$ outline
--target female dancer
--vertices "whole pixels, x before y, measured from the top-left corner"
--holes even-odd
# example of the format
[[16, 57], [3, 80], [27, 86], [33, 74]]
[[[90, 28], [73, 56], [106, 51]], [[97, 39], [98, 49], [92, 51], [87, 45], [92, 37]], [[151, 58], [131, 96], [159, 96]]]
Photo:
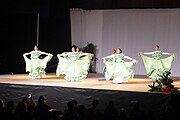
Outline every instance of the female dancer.
[[[111, 79], [113, 80], [113, 83], [120, 83], [127, 82], [134, 77], [134, 73], [131, 68], [133, 67], [131, 66], [134, 66], [137, 62], [136, 60], [124, 55], [122, 52], [122, 51], [119, 47], [116, 51], [116, 53], [106, 57], [103, 57], [103, 61], [105, 64], [104, 74], [107, 81]], [[125, 61], [125, 59], [131, 60], [129, 62]]]
[[72, 52], [67, 52], [60, 54], [57, 55], [57, 56], [59, 60], [58, 67], [57, 65], [56, 75], [58, 76], [62, 74], [65, 74], [65, 79], [72, 82], [76, 82], [86, 78], [88, 73], [89, 68], [93, 55], [89, 53], [84, 53], [80, 51], [81, 52], [76, 52], [77, 46], [72, 46]]
[[[153, 80], [157, 80], [161, 78], [160, 76], [166, 71], [170, 71], [171, 70], [171, 66], [173, 61], [175, 58], [175, 54], [171, 54], [166, 52], [164, 52], [160, 49], [159, 45], [156, 45], [155, 50], [156, 51], [150, 52], [144, 52], [146, 53], [142, 52], [140, 53], [140, 57], [141, 57], [144, 63], [144, 64], [147, 74], [148, 77]], [[165, 58], [161, 58], [162, 56], [163, 55], [169, 55], [169, 57]], [[152, 57], [144, 56], [146, 55], [152, 55]]]
[[[51, 59], [53, 55], [52, 54], [40, 51], [37, 46], [34, 46], [34, 50], [28, 53], [24, 53], [23, 56], [25, 60], [26, 66], [26, 72], [29, 72], [29, 76], [33, 79], [37, 78], [41, 78], [45, 76], [45, 69], [47, 65], [47, 64]], [[42, 59], [40, 59], [40, 56], [44, 54], [45, 55], [47, 56]], [[30, 55], [30, 58], [26, 57], [29, 55]]]

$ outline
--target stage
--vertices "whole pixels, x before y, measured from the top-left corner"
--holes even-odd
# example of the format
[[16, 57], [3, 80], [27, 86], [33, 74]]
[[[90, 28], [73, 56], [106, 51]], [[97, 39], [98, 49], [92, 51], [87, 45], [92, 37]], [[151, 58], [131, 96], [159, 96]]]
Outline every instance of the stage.
[[[170, 105], [180, 106], [179, 99], [180, 101], [179, 94], [175, 95], [168, 94], [162, 93], [153, 93], [148, 91], [150, 88], [147, 86], [152, 84], [152, 80], [148, 79], [146, 76], [140, 75], [135, 75], [134, 79], [133, 79], [126, 83], [118, 84], [113, 84], [112, 81], [106, 81], [103, 75], [99, 73], [89, 73], [87, 78], [79, 82], [69, 82], [62, 76], [57, 77], [54, 73], [47, 73], [45, 78], [39, 79], [33, 79], [29, 78], [28, 74], [10, 74], [0, 75], [0, 90], [1, 92], [0, 97], [6, 101], [13, 100], [16, 104], [29, 94], [32, 94], [33, 98], [37, 102], [39, 95], [43, 95], [47, 96], [47, 102], [55, 109], [64, 110], [68, 101], [74, 99], [78, 100], [78, 104], [84, 104], [87, 108], [91, 106], [92, 99], [98, 99], [100, 102], [99, 107], [102, 112], [107, 105], [110, 100], [113, 100], [118, 109], [124, 108], [128, 110], [134, 102], [139, 102], [141, 109], [148, 110], [156, 110], [157, 113], [163, 110], [167, 105], [172, 104]], [[176, 77], [172, 77], [175, 87], [180, 88], [180, 78]]]
[[[136, 75], [133, 79], [126, 83], [116, 84], [112, 83], [112, 81], [106, 81], [104, 77], [101, 73], [89, 73], [87, 78], [79, 82], [69, 82], [66, 80], [65, 80], [63, 75], [58, 77], [54, 74], [53, 73], [49, 73], [48, 75], [47, 73], [45, 78], [37, 79], [33, 79], [29, 78], [28, 74], [10, 74], [0, 75], [0, 83], [2, 84], [6, 84], [25, 85], [30, 85], [47, 86], [51, 86], [71, 88], [90, 89], [108, 90], [123, 91], [136, 92], [140, 92], [149, 93], [148, 90], [149, 89], [148, 85], [151, 85], [153, 81], [147, 78], [146, 76], [142, 75]], [[174, 84], [176, 87], [180, 87], [180, 78], [178, 77], [172, 77], [173, 81], [174, 79]]]

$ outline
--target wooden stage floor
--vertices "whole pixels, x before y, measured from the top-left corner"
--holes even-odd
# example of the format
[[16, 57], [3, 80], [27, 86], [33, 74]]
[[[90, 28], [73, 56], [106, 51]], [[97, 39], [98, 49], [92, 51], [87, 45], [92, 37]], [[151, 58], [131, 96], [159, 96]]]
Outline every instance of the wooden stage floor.
[[[11, 74], [0, 75], [0, 85], [1, 83], [10, 84], [29, 85], [51, 86], [67, 87], [72, 88], [82, 88], [91, 89], [110, 90], [123, 91], [142, 92], [148, 92], [149, 87], [147, 86], [150, 85], [151, 85], [153, 81], [149, 79], [145, 76], [139, 75], [135, 75], [134, 79], [130, 80], [129, 82], [120, 84], [115, 84], [111, 82], [113, 81], [106, 81], [103, 75], [99, 73], [89, 73], [87, 78], [79, 82], [68, 82], [68, 81], [64, 79], [64, 76], [60, 76], [58, 77], [53, 73], [47, 73], [45, 78], [39, 79], [30, 79], [28, 75], [29, 74], [15, 74], [11, 75]], [[172, 78], [174, 81], [174, 83], [175, 87], [180, 88], [180, 78], [176, 77], [172, 77]]]

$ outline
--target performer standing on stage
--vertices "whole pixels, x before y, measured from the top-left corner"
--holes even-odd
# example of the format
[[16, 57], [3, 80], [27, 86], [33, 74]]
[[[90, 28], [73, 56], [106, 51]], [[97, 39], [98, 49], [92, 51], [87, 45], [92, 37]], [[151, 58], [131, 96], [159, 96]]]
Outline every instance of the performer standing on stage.
[[[51, 59], [53, 55], [52, 54], [40, 51], [37, 46], [34, 46], [34, 50], [28, 53], [24, 53], [23, 56], [25, 60], [26, 66], [26, 72], [29, 72], [29, 76], [34, 79], [39, 78], [45, 77], [45, 69], [47, 65], [47, 64]], [[43, 54], [47, 56], [42, 59], [40, 58]], [[26, 56], [30, 55], [30, 58]]]
[[[176, 54], [171, 54], [167, 52], [163, 52], [160, 48], [158, 44], [157, 46], [156, 44], [155, 51], [151, 52], [142, 52], [140, 53], [140, 57], [141, 57], [144, 63], [144, 64], [147, 74], [148, 77], [153, 80], [157, 80], [160, 79], [160, 75], [161, 75], [166, 71], [170, 71], [171, 69], [171, 67], [172, 63], [176, 56], [174, 55]], [[165, 58], [161, 58], [162, 56], [163, 55], [169, 55], [169, 57]], [[152, 57], [144, 56], [146, 55], [152, 55]]]
[[77, 52], [77, 49], [78, 47], [74, 45], [72, 47], [72, 52], [65, 52], [61, 54], [58, 54], [57, 56], [59, 60], [58, 67], [57, 65], [56, 75], [58, 76], [62, 74], [66, 75], [65, 76], [65, 79], [72, 82], [77, 82], [86, 78], [88, 73], [89, 67], [91, 63], [91, 60], [93, 56], [93, 54], [89, 53], [83, 53], [83, 52], [78, 50]]
[[[113, 83], [120, 83], [127, 82], [134, 77], [134, 73], [131, 68], [133, 67], [131, 66], [134, 66], [137, 62], [136, 60], [124, 55], [122, 52], [122, 51], [119, 47], [116, 51], [116, 53], [109, 56], [105, 57], [102, 58], [104, 63], [105, 63], [104, 74], [107, 81], [108, 81], [112, 79], [113, 81]], [[125, 59], [131, 60], [129, 61], [125, 61]]]

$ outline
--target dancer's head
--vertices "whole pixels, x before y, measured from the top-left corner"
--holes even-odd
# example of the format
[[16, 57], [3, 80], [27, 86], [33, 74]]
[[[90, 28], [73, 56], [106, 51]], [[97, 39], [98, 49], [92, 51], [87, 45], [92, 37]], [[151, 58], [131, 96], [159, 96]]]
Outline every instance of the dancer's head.
[[156, 45], [155, 48], [155, 50], [160, 50], [160, 46], [158, 45]]
[[122, 51], [119, 47], [116, 51], [117, 55], [118, 54], [122, 53]]
[[34, 46], [34, 50], [38, 50], [38, 46]]
[[115, 54], [116, 52], [116, 50], [114, 49], [112, 49], [112, 54]]
[[76, 52], [80, 52], [81, 50], [78, 46], [76, 49]]
[[73, 51], [71, 52], [76, 52], [77, 46], [75, 45], [73, 45], [71, 50]]

